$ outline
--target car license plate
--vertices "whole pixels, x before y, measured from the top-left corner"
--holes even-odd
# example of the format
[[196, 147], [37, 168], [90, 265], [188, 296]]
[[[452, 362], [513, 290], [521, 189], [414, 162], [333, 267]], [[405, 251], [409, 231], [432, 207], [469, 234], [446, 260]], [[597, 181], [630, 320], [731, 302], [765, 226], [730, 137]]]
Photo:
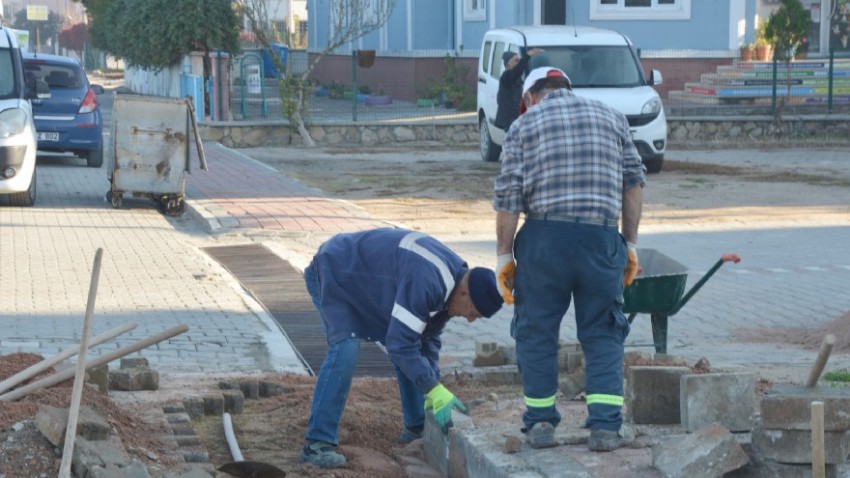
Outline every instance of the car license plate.
[[39, 141], [48, 141], [55, 142], [59, 141], [59, 132], [38, 132], [37, 136]]

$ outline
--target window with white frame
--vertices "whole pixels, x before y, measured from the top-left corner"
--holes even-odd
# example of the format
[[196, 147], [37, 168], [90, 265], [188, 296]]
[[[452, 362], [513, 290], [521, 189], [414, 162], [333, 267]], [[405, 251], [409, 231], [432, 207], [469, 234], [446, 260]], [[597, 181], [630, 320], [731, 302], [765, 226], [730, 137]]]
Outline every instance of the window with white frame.
[[590, 20], [679, 20], [691, 18], [691, 0], [590, 0]]
[[486, 21], [486, 10], [487, 0], [464, 0], [464, 21]]

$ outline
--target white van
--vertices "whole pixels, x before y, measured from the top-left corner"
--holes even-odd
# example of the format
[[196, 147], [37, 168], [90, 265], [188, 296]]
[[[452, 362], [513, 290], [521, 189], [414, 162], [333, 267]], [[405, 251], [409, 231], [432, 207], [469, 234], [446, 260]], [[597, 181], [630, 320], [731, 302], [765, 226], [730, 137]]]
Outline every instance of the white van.
[[505, 51], [517, 52], [539, 48], [545, 50], [530, 58], [528, 70], [543, 66], [555, 66], [565, 71], [570, 78], [575, 95], [599, 100], [626, 114], [634, 142], [649, 173], [661, 171], [667, 140], [667, 122], [660, 97], [651, 86], [662, 84], [660, 71], [652, 70], [650, 77], [646, 78], [635, 50], [627, 37], [614, 31], [588, 27], [560, 26], [519, 26], [491, 30], [485, 34], [479, 56], [477, 104], [481, 153], [484, 161], [498, 161], [505, 132], [494, 125], [496, 115], [499, 78], [503, 70], [502, 56]]
[[25, 83], [21, 52], [18, 46], [16, 34], [8, 29], [0, 26], [0, 194], [9, 195], [11, 204], [18, 206], [32, 206], [36, 198], [36, 130], [34, 126], [32, 109], [29, 99], [34, 93], [34, 84], [29, 89]]

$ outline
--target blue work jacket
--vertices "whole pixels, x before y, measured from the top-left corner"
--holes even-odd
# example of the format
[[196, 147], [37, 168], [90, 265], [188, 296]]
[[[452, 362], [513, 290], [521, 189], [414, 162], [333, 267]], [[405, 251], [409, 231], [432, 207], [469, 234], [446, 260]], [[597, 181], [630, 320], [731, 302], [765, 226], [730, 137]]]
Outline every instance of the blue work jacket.
[[362, 232], [336, 235], [322, 245], [314, 258], [319, 284], [319, 309], [328, 327], [328, 342], [333, 343], [352, 337], [384, 344], [393, 363], [425, 394], [439, 382], [439, 365], [440, 336], [449, 318], [447, 311], [450, 294], [468, 269], [466, 262], [437, 240], [421, 233], [397, 229], [378, 229]]

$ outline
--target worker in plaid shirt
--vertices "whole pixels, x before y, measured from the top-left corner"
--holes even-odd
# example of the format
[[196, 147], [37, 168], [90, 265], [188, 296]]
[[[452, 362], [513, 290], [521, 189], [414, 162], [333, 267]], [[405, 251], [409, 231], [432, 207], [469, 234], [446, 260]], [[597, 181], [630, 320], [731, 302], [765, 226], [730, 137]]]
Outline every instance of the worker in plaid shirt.
[[[506, 303], [516, 303], [510, 332], [516, 341], [517, 358], [522, 378], [526, 410], [523, 416], [524, 430], [531, 445], [536, 448], [555, 446], [554, 429], [562, 419], [554, 404], [558, 386], [558, 349], [560, 322], [575, 299], [576, 329], [584, 353], [590, 450], [609, 451], [629, 443], [635, 436], [622, 426], [624, 342], [631, 328], [622, 311], [624, 286], [630, 285], [638, 271], [636, 245], [646, 171], [631, 138], [625, 115], [598, 101], [574, 96], [567, 75], [558, 68], [544, 67], [531, 71], [523, 84], [522, 113], [506, 136], [503, 146], [501, 173], [496, 177], [494, 207], [497, 212], [497, 280]], [[520, 213], [525, 215], [524, 223], [517, 233]]]

